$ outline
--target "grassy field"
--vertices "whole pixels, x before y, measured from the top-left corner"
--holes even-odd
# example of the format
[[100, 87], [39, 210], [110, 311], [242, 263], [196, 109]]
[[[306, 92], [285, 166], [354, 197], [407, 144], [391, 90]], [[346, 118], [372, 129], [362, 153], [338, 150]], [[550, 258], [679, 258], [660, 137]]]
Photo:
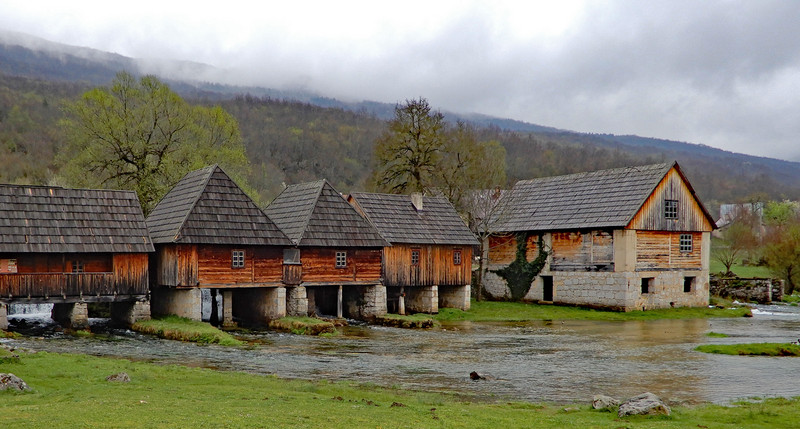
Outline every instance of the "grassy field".
[[747, 344], [711, 345], [702, 345], [695, 348], [695, 350], [708, 353], [749, 356], [800, 356], [800, 346], [794, 344], [778, 343], [750, 343]]
[[140, 321], [135, 323], [132, 327], [133, 330], [140, 332], [157, 336], [161, 338], [184, 341], [232, 346], [245, 344], [230, 335], [204, 322], [196, 321], [176, 316], [165, 316], [167, 317]]
[[618, 312], [563, 306], [490, 301], [472, 301], [470, 311], [465, 311], [449, 308], [441, 308], [435, 318], [440, 321], [515, 321], [538, 320], [628, 320], [680, 319], [722, 317], [741, 317], [750, 313], [749, 309], [745, 307], [718, 309], [720, 308], [680, 308], [657, 310], [622, 312]]
[[[744, 278], [770, 278], [774, 276], [768, 268], [763, 266], [742, 265], [736, 264], [731, 267], [731, 271], [738, 276]], [[710, 262], [710, 272], [715, 273], [724, 272], [726, 267], [720, 262], [712, 258]]]
[[[181, 427], [204, 428], [277, 427], [306, 428], [475, 428], [481, 427], [524, 428], [683, 428], [694, 427], [723, 428], [761, 428], [792, 427], [800, 418], [800, 399], [770, 399], [763, 401], [735, 403], [731, 406], [705, 405], [694, 407], [675, 406], [670, 417], [634, 417], [619, 419], [615, 413], [591, 410], [589, 398], [582, 404], [542, 404], [477, 401], [468, 397], [320, 381], [316, 382], [280, 379], [275, 377], [177, 366], [163, 366], [141, 362], [77, 355], [41, 353], [24, 355], [21, 363], [0, 363], [0, 372], [11, 372], [24, 379], [33, 390], [25, 393], [0, 392], [0, 426], [12, 428], [170, 428]], [[131, 383], [106, 382], [105, 377], [123, 371], [131, 376]]]

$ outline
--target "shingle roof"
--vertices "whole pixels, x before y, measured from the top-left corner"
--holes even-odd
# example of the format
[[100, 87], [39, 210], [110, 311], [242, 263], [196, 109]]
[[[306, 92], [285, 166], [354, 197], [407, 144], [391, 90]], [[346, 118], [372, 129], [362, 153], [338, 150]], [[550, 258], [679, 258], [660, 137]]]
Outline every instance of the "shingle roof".
[[120, 253], [153, 252], [153, 248], [137, 196], [133, 191], [108, 190], [68, 189], [57, 187], [0, 185], [0, 252], [87, 253], [105, 252]]
[[357, 212], [326, 180], [290, 185], [264, 210], [297, 246], [351, 247], [384, 247], [389, 245], [374, 226]]
[[607, 228], [626, 226], [661, 180], [676, 163], [664, 163], [651, 165], [621, 168], [519, 181], [504, 198], [504, 205], [493, 228], [498, 231], [542, 231], [558, 229]]
[[478, 241], [460, 217], [450, 202], [442, 196], [423, 196], [423, 209], [418, 212], [412, 203], [409, 195], [380, 194], [376, 193], [359, 193], [351, 193], [352, 197], [367, 217], [390, 243], [479, 245]]
[[188, 173], [161, 200], [147, 219], [147, 225], [154, 243], [230, 244], [235, 245], [276, 245], [291, 246], [291, 242], [278, 228], [219, 166], [214, 165]]

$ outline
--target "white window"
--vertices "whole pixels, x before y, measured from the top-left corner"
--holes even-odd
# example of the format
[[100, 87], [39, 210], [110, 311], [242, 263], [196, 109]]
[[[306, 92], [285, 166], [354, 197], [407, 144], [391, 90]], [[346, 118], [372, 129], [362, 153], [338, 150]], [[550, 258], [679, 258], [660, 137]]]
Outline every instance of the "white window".
[[685, 253], [691, 253], [693, 250], [693, 238], [692, 234], [680, 234], [679, 243], [680, 252]]
[[666, 219], [678, 219], [678, 200], [665, 200], [664, 205], [664, 215]]
[[336, 254], [335, 267], [338, 268], [346, 268], [347, 264], [347, 255], [345, 251], [337, 251]]
[[245, 250], [232, 250], [232, 268], [244, 268], [245, 264]]

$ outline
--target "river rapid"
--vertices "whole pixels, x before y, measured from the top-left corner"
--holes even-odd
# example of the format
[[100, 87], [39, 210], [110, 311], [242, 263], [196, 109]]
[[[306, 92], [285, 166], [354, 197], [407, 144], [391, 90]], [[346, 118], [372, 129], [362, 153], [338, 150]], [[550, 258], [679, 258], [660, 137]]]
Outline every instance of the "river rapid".
[[[790, 342], [800, 338], [800, 311], [797, 306], [757, 306], [753, 318], [608, 322], [586, 321], [540, 321], [520, 323], [449, 323], [432, 330], [410, 330], [363, 325], [342, 328], [342, 336], [325, 338], [265, 332], [244, 335], [255, 344], [245, 349], [200, 345], [157, 339], [125, 330], [113, 330], [93, 338], [80, 338], [56, 334], [45, 337], [26, 337], [2, 342], [37, 350], [117, 357], [166, 364], [177, 364], [274, 375], [290, 378], [344, 380], [403, 388], [463, 393], [494, 399], [565, 403], [590, 401], [593, 393], [625, 398], [650, 390], [671, 403], [729, 402], [741, 398], [781, 396], [788, 397], [800, 396], [800, 384], [792, 378], [800, 371], [800, 358], [748, 357], [705, 354], [693, 350], [697, 345], [713, 343]], [[47, 324], [49, 315], [10, 315], [12, 326]], [[92, 319], [93, 331], [102, 331], [106, 320]], [[468, 375], [473, 371], [486, 375], [486, 380], [472, 381]], [[711, 331], [726, 334], [728, 338], [711, 338], [705, 335]]]

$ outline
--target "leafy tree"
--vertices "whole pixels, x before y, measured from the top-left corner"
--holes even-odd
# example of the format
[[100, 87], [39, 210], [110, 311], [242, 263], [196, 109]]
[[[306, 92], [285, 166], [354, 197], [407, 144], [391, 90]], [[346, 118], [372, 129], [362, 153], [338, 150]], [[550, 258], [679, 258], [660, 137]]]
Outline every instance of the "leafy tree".
[[375, 183], [380, 191], [393, 193], [422, 192], [436, 186], [436, 176], [442, 157], [441, 152], [445, 143], [445, 124], [443, 115], [439, 112], [433, 112], [426, 99], [421, 98], [417, 100], [406, 100], [406, 104], [395, 106], [395, 118], [389, 122], [387, 131], [382, 134], [375, 145], [375, 155], [377, 163]]
[[773, 273], [785, 281], [785, 293], [792, 294], [800, 281], [800, 215], [795, 204], [791, 202], [786, 201], [782, 202], [771, 202], [765, 206], [765, 221], [768, 227], [763, 253], [764, 258]]
[[732, 276], [731, 267], [737, 262], [740, 257], [749, 247], [749, 242], [754, 234], [752, 229], [746, 224], [742, 222], [733, 222], [722, 231], [721, 243], [714, 248], [712, 253], [714, 258], [721, 262], [725, 267], [727, 276]]
[[220, 107], [191, 106], [154, 76], [145, 76], [138, 79], [123, 71], [116, 76], [110, 88], [102, 87], [89, 90], [79, 100], [65, 104], [66, 119], [61, 122], [68, 141], [58, 157], [63, 164], [61, 172], [63, 178], [70, 186], [118, 188], [136, 191], [145, 214], [149, 213], [162, 196], [187, 172], [217, 162], [242, 185], [249, 165], [236, 121]]

